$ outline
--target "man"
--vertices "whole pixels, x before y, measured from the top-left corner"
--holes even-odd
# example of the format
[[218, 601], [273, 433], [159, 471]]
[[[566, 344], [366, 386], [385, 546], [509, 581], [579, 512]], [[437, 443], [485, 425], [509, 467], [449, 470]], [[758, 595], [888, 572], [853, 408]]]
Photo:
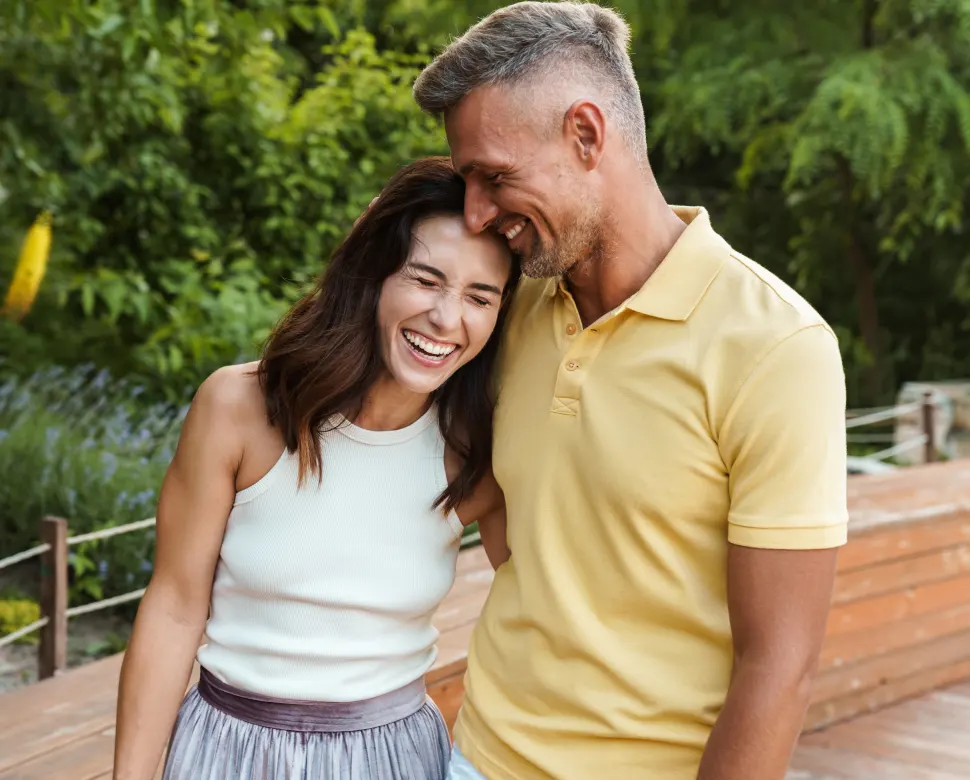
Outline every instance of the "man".
[[509, 561], [500, 567], [470, 645], [465, 697], [457, 728], [452, 778], [599, 780], [781, 780], [804, 718], [827, 616], [837, 554], [846, 537], [844, 379], [836, 337], [815, 311], [781, 280], [732, 249], [713, 229], [704, 209], [668, 207], [649, 168], [640, 95], [627, 52], [629, 30], [616, 13], [595, 5], [525, 2], [497, 11], [451, 44], [420, 76], [413, 92], [425, 112], [443, 116], [454, 163], [467, 182], [466, 219], [472, 229], [505, 234], [527, 274], [507, 327], [496, 417], [493, 466], [507, 501]]

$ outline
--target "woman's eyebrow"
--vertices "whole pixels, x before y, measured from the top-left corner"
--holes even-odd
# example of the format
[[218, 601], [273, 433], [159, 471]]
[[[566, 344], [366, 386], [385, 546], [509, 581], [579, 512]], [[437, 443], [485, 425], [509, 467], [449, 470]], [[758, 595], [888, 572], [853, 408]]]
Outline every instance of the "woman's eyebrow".
[[422, 271], [436, 277], [443, 282], [447, 282], [447, 275], [439, 269], [433, 266], [418, 262], [410, 262], [409, 265], [412, 269]]
[[[439, 269], [433, 266], [418, 262], [413, 262], [409, 264], [412, 269], [422, 271], [436, 277], [441, 281], [447, 283], [448, 279], [445, 273]], [[481, 282], [472, 282], [469, 287], [480, 291], [492, 293], [501, 296], [503, 293], [501, 289], [494, 285]]]
[[472, 288], [480, 291], [493, 293], [499, 296], [502, 296], [502, 290], [495, 286], [490, 284], [479, 282], [474, 282], [469, 285]]

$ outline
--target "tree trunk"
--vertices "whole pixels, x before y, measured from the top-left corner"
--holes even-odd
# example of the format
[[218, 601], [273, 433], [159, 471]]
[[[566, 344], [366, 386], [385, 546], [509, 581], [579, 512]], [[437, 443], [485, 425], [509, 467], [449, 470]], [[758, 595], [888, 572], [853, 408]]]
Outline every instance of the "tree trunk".
[[853, 225], [848, 240], [848, 258], [855, 280], [855, 295], [861, 336], [872, 358], [872, 365], [867, 368], [865, 381], [867, 395], [872, 403], [878, 403], [886, 389], [884, 378], [884, 357], [881, 342], [880, 324], [875, 283], [871, 262], [857, 229]]
[[[857, 208], [854, 177], [847, 160], [840, 157], [839, 165], [848, 220], [847, 251], [849, 262], [855, 281], [857, 305], [860, 333], [873, 361], [865, 376], [866, 393], [872, 403], [878, 403], [886, 390], [884, 357], [881, 341], [880, 325], [873, 267], [861, 226]], [[880, 0], [863, 0], [861, 42], [862, 48], [867, 51], [875, 46], [875, 18]]]
[[885, 390], [885, 367], [881, 339], [880, 323], [873, 265], [866, 243], [858, 216], [854, 188], [854, 178], [847, 160], [840, 156], [838, 163], [847, 220], [847, 256], [855, 283], [855, 296], [860, 334], [873, 362], [867, 369], [864, 378], [866, 395], [870, 403], [879, 403]]

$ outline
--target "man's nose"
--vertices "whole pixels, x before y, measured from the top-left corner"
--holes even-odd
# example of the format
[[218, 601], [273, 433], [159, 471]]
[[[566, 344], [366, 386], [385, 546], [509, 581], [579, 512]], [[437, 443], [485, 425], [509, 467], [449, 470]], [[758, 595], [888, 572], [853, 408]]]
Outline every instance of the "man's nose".
[[477, 183], [469, 182], [466, 186], [464, 209], [464, 214], [466, 225], [469, 231], [475, 234], [482, 233], [499, 214], [498, 208]]

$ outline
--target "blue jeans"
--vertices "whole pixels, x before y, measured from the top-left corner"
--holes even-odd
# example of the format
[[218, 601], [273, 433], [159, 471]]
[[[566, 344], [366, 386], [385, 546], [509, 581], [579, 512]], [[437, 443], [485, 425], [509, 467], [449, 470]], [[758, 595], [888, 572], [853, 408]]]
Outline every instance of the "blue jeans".
[[448, 772], [446, 780], [486, 780], [485, 776], [480, 773], [462, 754], [457, 745], [453, 745]]

